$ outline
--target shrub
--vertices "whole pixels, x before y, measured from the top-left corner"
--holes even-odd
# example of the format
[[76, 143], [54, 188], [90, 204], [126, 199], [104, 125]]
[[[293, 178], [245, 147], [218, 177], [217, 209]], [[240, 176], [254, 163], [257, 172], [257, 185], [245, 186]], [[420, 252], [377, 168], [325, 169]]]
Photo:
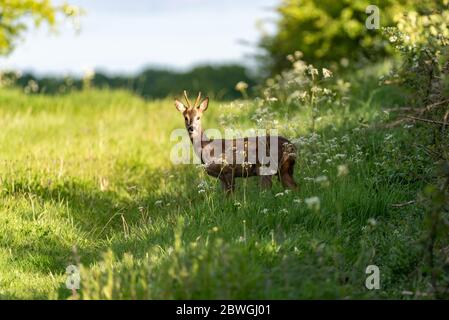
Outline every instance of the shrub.
[[316, 65], [327, 65], [332, 62], [338, 62], [342, 61], [344, 65], [351, 61], [355, 61], [364, 58], [375, 59], [391, 53], [378, 30], [367, 30], [364, 23], [368, 17], [366, 9], [371, 3], [378, 6], [380, 10], [380, 22], [382, 26], [391, 26], [393, 22], [393, 16], [397, 13], [413, 7], [420, 2], [415, 0], [402, 0], [398, 1], [388, 0], [376, 1], [372, 3], [364, 0], [350, 1], [316, 0], [284, 0], [276, 10], [280, 16], [277, 22], [277, 32], [273, 35], [265, 35], [259, 45], [265, 51], [264, 62], [268, 63], [270, 72], [275, 73], [288, 67], [288, 62], [285, 58], [289, 53], [298, 50], [304, 52], [305, 59]]
[[438, 100], [444, 92], [442, 88], [447, 81], [447, 77], [449, 69], [449, 30], [448, 26], [449, 16], [449, 8], [446, 1], [437, 1], [436, 8], [433, 9], [428, 7], [419, 11], [412, 11], [402, 14], [396, 15], [394, 18], [397, 23], [395, 27], [384, 28], [383, 32], [391, 44], [401, 53], [402, 61], [402, 65], [391, 72], [387, 80], [407, 87], [412, 92], [411, 99], [414, 104], [430, 103]]

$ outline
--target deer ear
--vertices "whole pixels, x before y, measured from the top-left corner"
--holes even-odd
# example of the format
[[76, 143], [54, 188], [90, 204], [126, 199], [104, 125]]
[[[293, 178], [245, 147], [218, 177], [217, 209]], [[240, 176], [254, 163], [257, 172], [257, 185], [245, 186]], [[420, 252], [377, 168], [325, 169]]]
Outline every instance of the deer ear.
[[187, 110], [187, 109], [183, 103], [176, 99], [175, 100], [175, 105], [178, 111], [182, 112], [182, 113]]
[[206, 111], [208, 107], [209, 102], [209, 98], [207, 96], [201, 103], [198, 107], [198, 109], [202, 112]]

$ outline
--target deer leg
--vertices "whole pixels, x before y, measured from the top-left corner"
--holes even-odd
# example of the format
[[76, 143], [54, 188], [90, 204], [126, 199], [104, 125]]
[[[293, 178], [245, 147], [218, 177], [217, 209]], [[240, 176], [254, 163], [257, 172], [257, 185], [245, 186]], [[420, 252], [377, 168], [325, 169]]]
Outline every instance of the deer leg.
[[293, 177], [294, 163], [296, 162], [293, 160], [287, 159], [283, 164], [279, 172], [279, 178], [284, 188], [286, 188], [297, 191], [298, 187], [298, 186]]
[[235, 189], [235, 185], [233, 177], [229, 175], [222, 175], [224, 176], [220, 176], [220, 179], [222, 184], [222, 188], [226, 195], [229, 195], [233, 193]]
[[223, 179], [220, 179], [221, 181], [223, 191], [225, 191], [225, 193], [228, 193], [229, 189], [230, 191], [230, 186], [228, 182]]
[[288, 174], [285, 174], [281, 176], [281, 182], [284, 187], [284, 188], [294, 190], [296, 191], [298, 189], [298, 185], [297, 184], [293, 178], [293, 177]]
[[264, 189], [271, 189], [272, 185], [272, 176], [268, 175], [262, 175], [260, 179], [260, 184], [263, 190]]

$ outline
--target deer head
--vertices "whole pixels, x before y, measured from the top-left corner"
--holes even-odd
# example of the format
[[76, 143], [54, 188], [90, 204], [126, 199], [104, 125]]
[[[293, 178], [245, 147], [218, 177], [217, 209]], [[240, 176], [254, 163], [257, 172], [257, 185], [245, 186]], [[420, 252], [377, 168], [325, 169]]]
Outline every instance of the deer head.
[[179, 100], [175, 98], [175, 105], [178, 111], [182, 113], [184, 117], [186, 129], [191, 137], [197, 135], [201, 133], [201, 119], [203, 112], [207, 110], [209, 102], [209, 98], [207, 97], [201, 102], [201, 92], [199, 93], [194, 105], [192, 106], [185, 90], [184, 92], [184, 96], [187, 106]]

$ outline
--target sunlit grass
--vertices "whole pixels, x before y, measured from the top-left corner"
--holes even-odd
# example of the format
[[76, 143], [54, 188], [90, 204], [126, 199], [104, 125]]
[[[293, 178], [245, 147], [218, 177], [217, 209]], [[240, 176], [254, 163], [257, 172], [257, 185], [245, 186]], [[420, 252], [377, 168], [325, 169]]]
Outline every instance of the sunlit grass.
[[[65, 268], [71, 264], [83, 264], [81, 298], [285, 298], [399, 297], [402, 289], [410, 289], [407, 274], [415, 267], [417, 256], [411, 245], [417, 237], [421, 215], [416, 209], [394, 209], [390, 205], [413, 198], [423, 183], [413, 175], [421, 170], [419, 153], [405, 146], [413, 139], [403, 128], [386, 131], [368, 129], [366, 123], [382, 120], [384, 116], [378, 106], [353, 102], [349, 110], [330, 110], [317, 122], [316, 134], [312, 136], [309, 109], [286, 110], [283, 106], [273, 106], [282, 133], [298, 143], [300, 151], [295, 177], [301, 188], [299, 192], [284, 192], [277, 180], [271, 191], [260, 191], [257, 179], [239, 181], [236, 195], [225, 199], [216, 180], [208, 177], [194, 165], [173, 166], [170, 161], [170, 132], [184, 125], [171, 100], [147, 102], [124, 91], [87, 91], [61, 96], [28, 96], [18, 91], [2, 89], [0, 96], [0, 298], [68, 298], [72, 292], [65, 288]], [[229, 104], [213, 101], [204, 118], [204, 128], [220, 127], [220, 116], [236, 115], [226, 122], [236, 127], [250, 128], [254, 126], [251, 116], [257, 112], [257, 104], [242, 101]], [[382, 291], [370, 292], [364, 287], [365, 269], [368, 264], [378, 264], [382, 272]], [[319, 207], [310, 201], [315, 197], [319, 199]], [[380, 102], [389, 98], [380, 92]], [[342, 175], [340, 165], [348, 169]]]

